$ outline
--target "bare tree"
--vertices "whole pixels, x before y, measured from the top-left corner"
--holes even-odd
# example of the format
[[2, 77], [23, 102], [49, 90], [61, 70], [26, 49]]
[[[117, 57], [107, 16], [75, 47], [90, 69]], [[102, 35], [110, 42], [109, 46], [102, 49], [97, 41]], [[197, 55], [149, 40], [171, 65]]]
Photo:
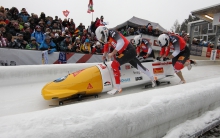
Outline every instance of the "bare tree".
[[180, 31], [180, 25], [178, 21], [179, 20], [176, 20], [170, 30], [175, 33], [179, 33]]

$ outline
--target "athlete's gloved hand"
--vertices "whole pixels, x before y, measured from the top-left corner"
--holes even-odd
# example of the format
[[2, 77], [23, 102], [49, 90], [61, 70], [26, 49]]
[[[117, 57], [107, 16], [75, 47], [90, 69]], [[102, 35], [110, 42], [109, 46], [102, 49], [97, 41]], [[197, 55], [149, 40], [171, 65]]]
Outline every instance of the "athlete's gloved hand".
[[161, 57], [157, 57], [156, 60], [161, 61], [162, 58]]
[[171, 60], [169, 58], [165, 57], [164, 56], [163, 61]]
[[105, 56], [102, 57], [103, 61], [104, 62], [108, 61], [107, 60]]

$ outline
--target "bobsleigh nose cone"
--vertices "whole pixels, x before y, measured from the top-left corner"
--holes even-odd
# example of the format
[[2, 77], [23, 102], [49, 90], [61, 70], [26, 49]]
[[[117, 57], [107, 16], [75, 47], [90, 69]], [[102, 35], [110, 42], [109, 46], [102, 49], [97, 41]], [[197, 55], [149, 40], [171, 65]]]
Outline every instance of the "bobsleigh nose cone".
[[50, 90], [50, 86], [51, 82], [49, 83], [48, 83], [43, 87], [41, 91], [42, 95], [45, 100], [49, 100], [52, 98], [50, 97], [49, 96], [50, 92], [51, 94]]
[[42, 95], [45, 100], [48, 100], [60, 98], [65, 98], [72, 97], [72, 96], [80, 94], [81, 95], [91, 95], [100, 93], [103, 89], [102, 80], [102, 75], [99, 70], [98, 67], [94, 66], [74, 72], [68, 75], [57, 79], [45, 85], [42, 89]]

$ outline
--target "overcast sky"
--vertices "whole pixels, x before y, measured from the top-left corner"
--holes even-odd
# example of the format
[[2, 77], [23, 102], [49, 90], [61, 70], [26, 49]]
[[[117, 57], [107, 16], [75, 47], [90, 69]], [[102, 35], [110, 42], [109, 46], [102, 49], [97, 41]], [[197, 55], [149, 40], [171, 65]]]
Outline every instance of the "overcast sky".
[[[146, 19], [150, 21], [159, 23], [165, 29], [169, 30], [174, 23], [176, 19], [181, 23], [185, 20], [192, 11], [196, 10], [217, 4], [220, 4], [220, 0], [208, 0], [204, 1], [200, 0], [93, 0], [94, 6], [93, 21], [97, 17], [104, 16], [104, 21], [109, 22], [108, 27], [113, 27], [126, 21], [134, 16], [144, 19]], [[43, 12], [48, 16], [53, 16], [57, 15], [64, 20], [65, 17], [62, 12], [64, 10], [69, 10], [70, 12], [68, 18], [73, 18], [77, 26], [78, 26], [80, 22], [87, 26], [89, 25], [92, 19], [92, 14], [88, 14], [87, 12], [89, 0], [1, 0], [0, 6], [7, 8], [11, 8], [13, 6], [17, 7], [19, 11], [23, 8], [27, 9], [28, 13], [35, 13], [39, 15]]]

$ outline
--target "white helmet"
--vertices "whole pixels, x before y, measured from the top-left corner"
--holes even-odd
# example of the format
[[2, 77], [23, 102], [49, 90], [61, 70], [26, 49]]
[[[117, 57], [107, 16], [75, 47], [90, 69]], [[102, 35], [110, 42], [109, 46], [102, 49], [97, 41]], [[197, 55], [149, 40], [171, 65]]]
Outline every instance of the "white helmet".
[[138, 35], [134, 37], [134, 41], [137, 46], [139, 46], [141, 43], [142, 39], [142, 35]]
[[99, 43], [97, 40], [96, 45], [101, 45], [100, 42]]
[[169, 45], [169, 36], [166, 34], [161, 34], [158, 38], [158, 42], [160, 47], [167, 46]]
[[109, 33], [109, 31], [107, 27], [103, 26], [99, 26], [96, 30], [95, 32], [97, 40], [103, 43], [106, 43], [108, 39]]

